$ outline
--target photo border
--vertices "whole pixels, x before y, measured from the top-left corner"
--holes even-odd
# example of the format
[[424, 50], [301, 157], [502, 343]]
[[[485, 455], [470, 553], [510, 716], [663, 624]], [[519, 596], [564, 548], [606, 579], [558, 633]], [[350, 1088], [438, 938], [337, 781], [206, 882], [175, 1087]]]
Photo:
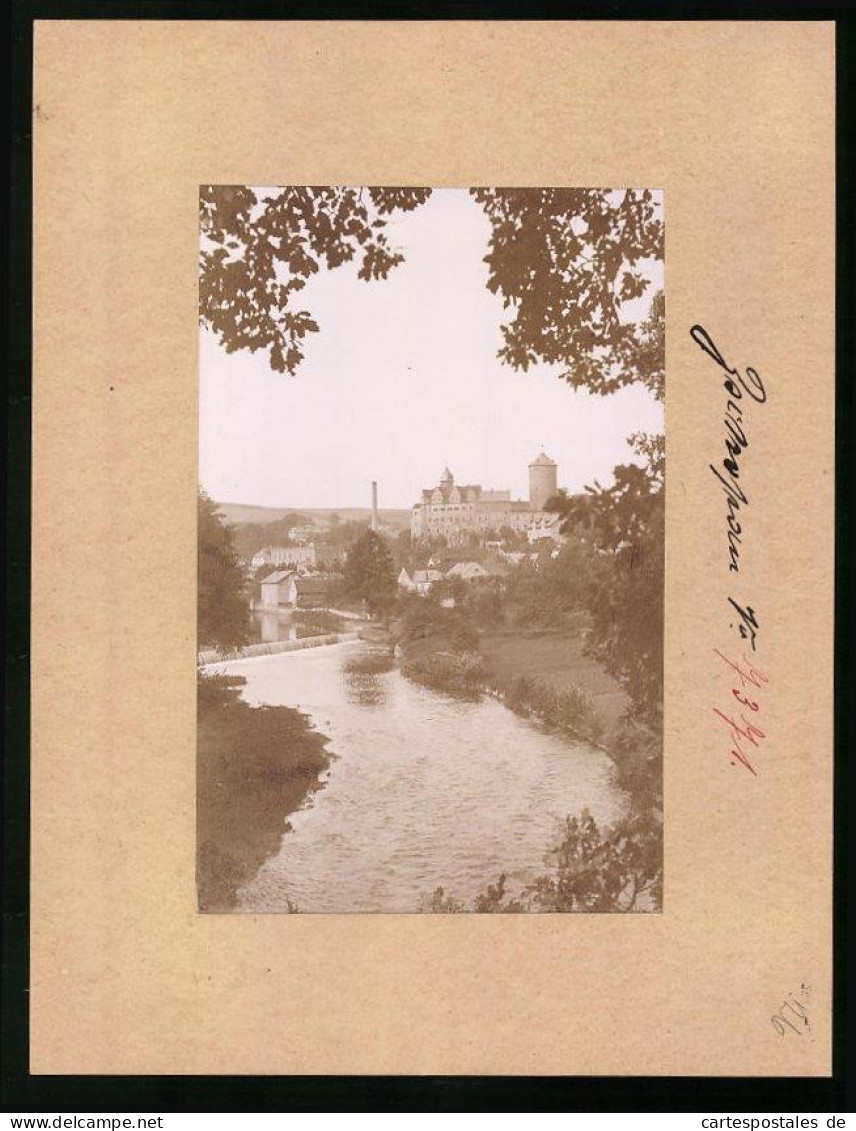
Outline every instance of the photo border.
[[853, 823], [846, 810], [847, 760], [855, 735], [845, 687], [852, 678], [852, 545], [850, 500], [856, 487], [854, 451], [854, 227], [853, 216], [856, 35], [853, 16], [842, 6], [729, 5], [628, 3], [604, 13], [596, 4], [513, 5], [509, 3], [443, 3], [431, 5], [328, 4], [322, 18], [419, 19], [550, 19], [835, 20], [837, 53], [837, 248], [836, 509], [834, 969], [833, 1073], [831, 1077], [717, 1077], [231, 1076], [32, 1076], [28, 1074], [29, 718], [29, 545], [31, 450], [30, 436], [32, 176], [31, 142], [33, 21], [54, 19], [271, 20], [318, 18], [317, 6], [301, 0], [291, 4], [199, 2], [20, 2], [13, 6], [12, 117], [10, 359], [7, 399], [5, 601], [6, 606], [3, 801], [3, 1026], [2, 1095], [5, 1110], [246, 1110], [414, 1110], [553, 1111], [557, 1110], [684, 1111], [711, 1109], [830, 1111], [853, 1110], [845, 1069], [845, 1051], [852, 1051], [845, 1020], [853, 1017], [853, 987], [846, 977], [845, 954], [854, 912], [846, 907], [845, 887], [853, 843]]

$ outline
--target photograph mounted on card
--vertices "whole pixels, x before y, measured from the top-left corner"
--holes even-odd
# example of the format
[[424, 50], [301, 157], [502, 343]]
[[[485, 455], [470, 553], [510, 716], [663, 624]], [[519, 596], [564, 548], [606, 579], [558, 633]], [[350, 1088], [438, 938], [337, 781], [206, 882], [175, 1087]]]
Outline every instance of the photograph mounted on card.
[[203, 186], [200, 199], [200, 437], [197, 791], [199, 909], [206, 911], [512, 913], [660, 911], [662, 907], [662, 773], [665, 321], [663, 193], [646, 189], [438, 189]]
[[832, 715], [834, 424], [834, 26], [819, 21], [429, 22], [39, 21], [35, 33], [34, 232], [31, 1069], [36, 1074], [747, 1075], [821, 1077], [831, 1072]]

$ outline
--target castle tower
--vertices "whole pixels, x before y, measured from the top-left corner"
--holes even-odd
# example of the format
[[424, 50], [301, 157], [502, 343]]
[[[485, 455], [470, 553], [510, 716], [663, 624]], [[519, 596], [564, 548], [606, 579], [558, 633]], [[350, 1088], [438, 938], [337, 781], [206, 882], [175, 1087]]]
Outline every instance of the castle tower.
[[377, 483], [376, 481], [372, 481], [372, 500], [371, 523], [371, 527], [372, 531], [377, 531], [379, 523], [378, 518], [378, 506]]
[[529, 478], [530, 488], [529, 495], [530, 507], [534, 510], [543, 510], [547, 500], [557, 492], [557, 464], [542, 451], [538, 457], [529, 466]]

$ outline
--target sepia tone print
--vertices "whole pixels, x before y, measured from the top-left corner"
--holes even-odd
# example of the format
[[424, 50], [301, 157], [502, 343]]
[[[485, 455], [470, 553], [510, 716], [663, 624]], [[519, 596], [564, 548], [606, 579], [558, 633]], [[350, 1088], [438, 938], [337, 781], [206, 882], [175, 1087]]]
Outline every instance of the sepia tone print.
[[647, 189], [474, 189], [203, 186], [200, 197], [200, 444], [198, 638], [197, 891], [200, 911], [265, 913], [657, 912], [662, 905], [662, 810], [664, 503], [664, 237], [662, 193]]

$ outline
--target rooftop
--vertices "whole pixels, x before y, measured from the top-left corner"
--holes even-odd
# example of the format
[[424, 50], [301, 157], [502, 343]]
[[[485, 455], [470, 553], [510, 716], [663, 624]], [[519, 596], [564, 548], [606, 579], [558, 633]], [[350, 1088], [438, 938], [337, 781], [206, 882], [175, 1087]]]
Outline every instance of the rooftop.
[[273, 572], [262, 579], [261, 584], [273, 584], [281, 582], [293, 576], [293, 571], [285, 570], [279, 570]]

